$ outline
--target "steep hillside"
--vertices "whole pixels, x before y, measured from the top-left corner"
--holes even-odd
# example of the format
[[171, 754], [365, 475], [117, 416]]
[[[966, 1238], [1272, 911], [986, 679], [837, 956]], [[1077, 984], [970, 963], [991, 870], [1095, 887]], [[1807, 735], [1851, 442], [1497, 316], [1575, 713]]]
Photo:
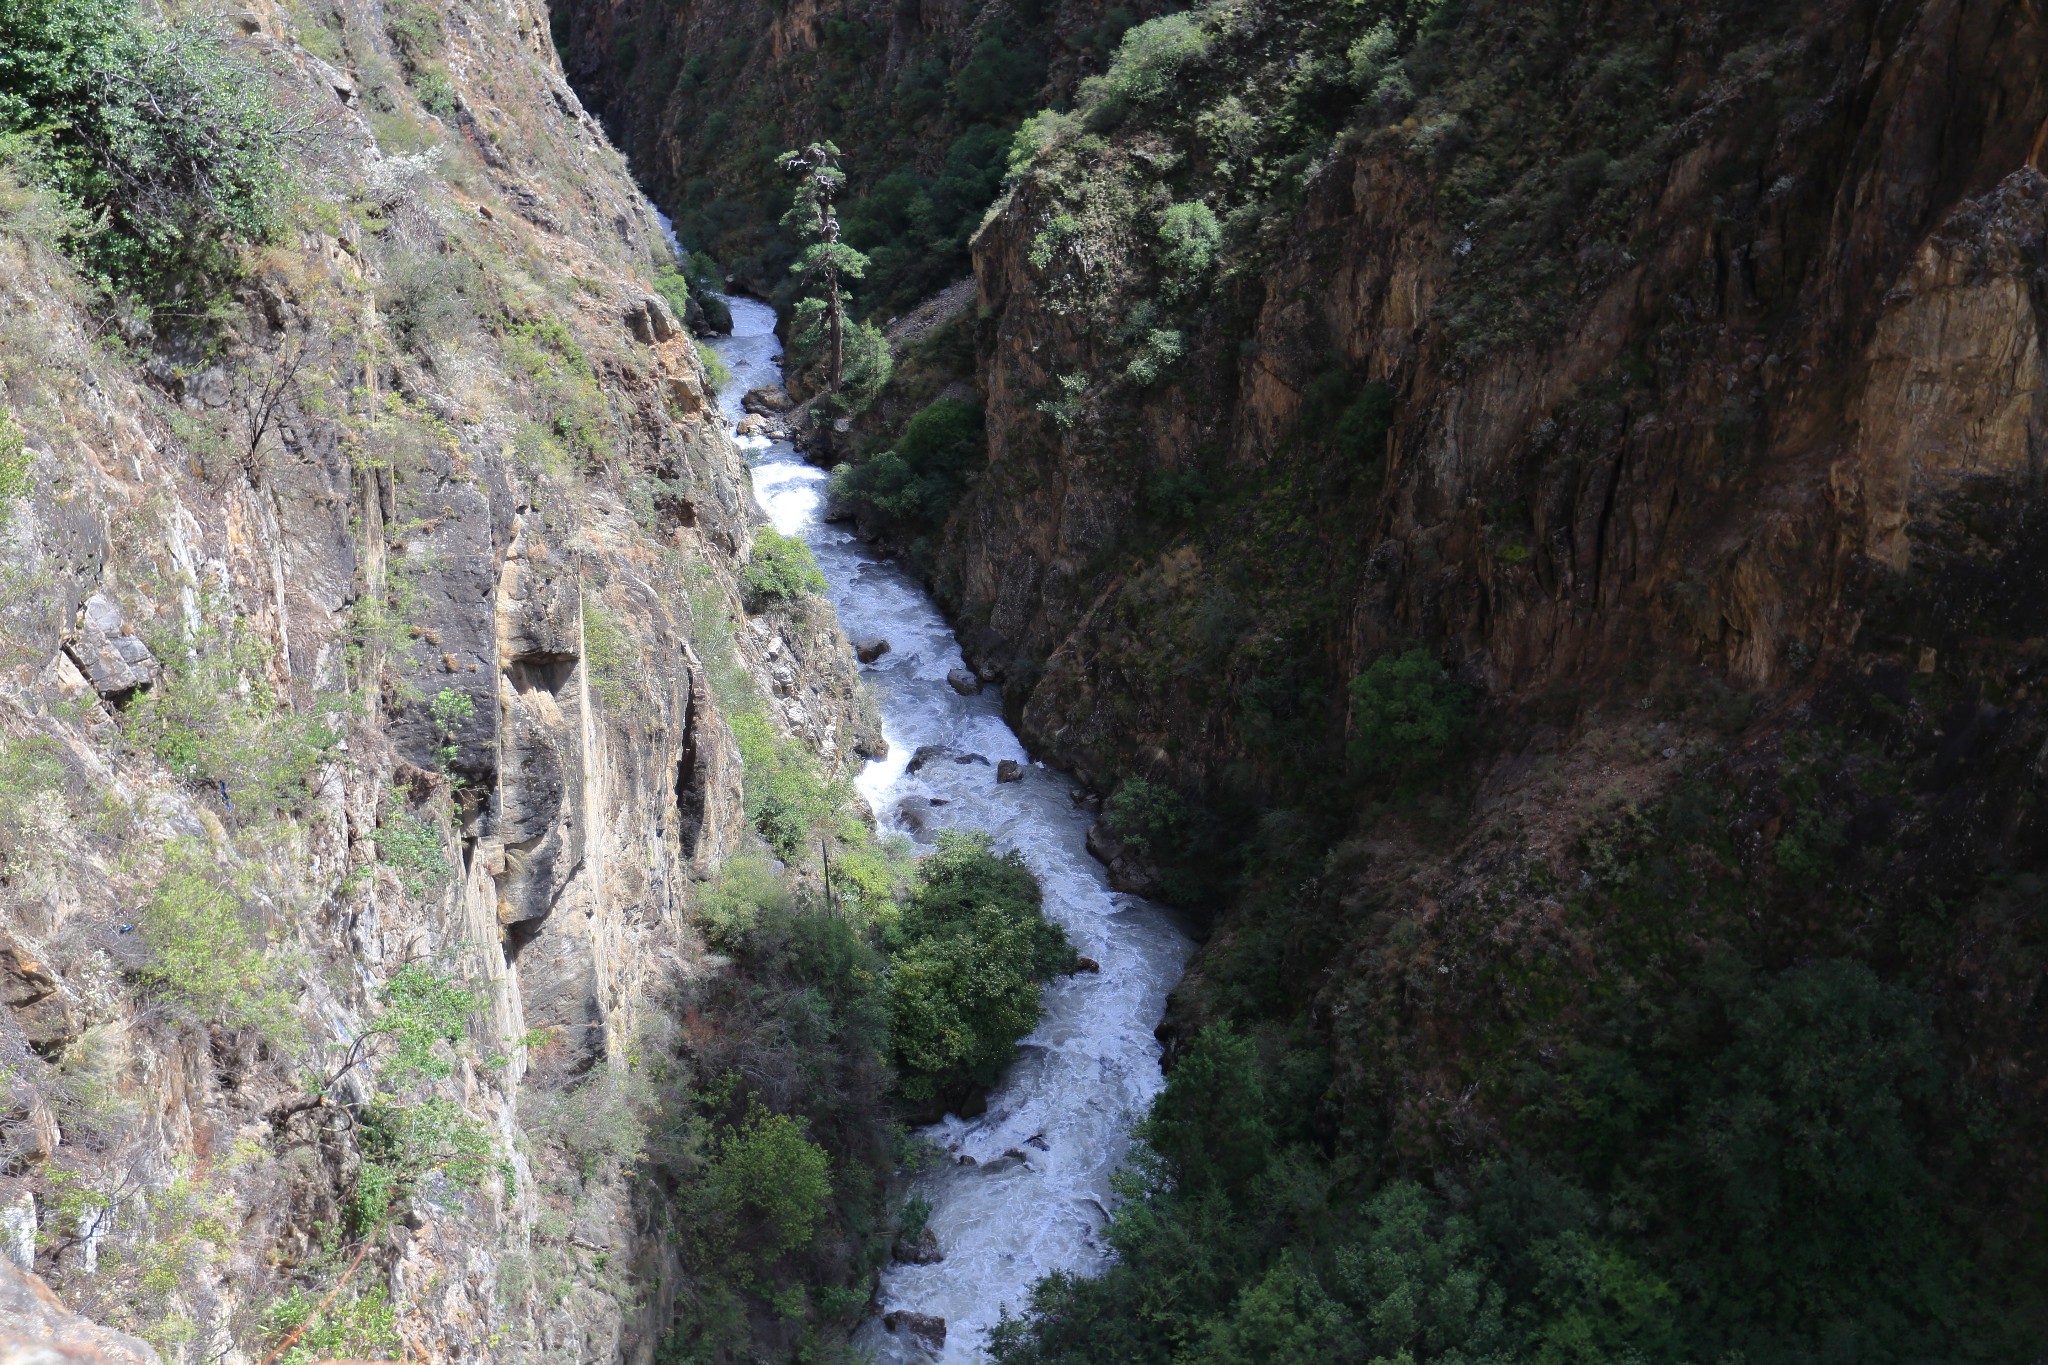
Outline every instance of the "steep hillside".
[[[1099, 1281], [1049, 1280], [999, 1345], [1006, 1360], [2031, 1360], [2043, 1346], [2044, 1191], [2027, 1155], [2041, 1144], [2042, 793], [2040, 463], [2048, 115], [2039, 17], [2024, 6], [1963, 3], [1652, 6], [1215, 1], [1131, 29], [1102, 74], [1020, 126], [1003, 195], [972, 242], [979, 306], [907, 344], [833, 486], [851, 516], [926, 572], [1029, 741], [1108, 796], [1095, 844], [1124, 884], [1205, 908], [1215, 929], [1164, 1028], [1179, 1057], [1110, 1237], [1122, 1261]], [[807, 137], [869, 125], [796, 97]], [[705, 172], [720, 190], [756, 182], [728, 166]]]
[[[788, 952], [772, 962], [731, 935], [716, 956], [699, 937], [705, 905], [750, 904], [721, 872], [790, 789], [824, 799], [856, 751], [880, 744], [837, 624], [804, 582], [763, 601], [748, 561], [759, 515], [692, 344], [654, 284], [670, 257], [654, 215], [560, 74], [538, 5], [261, 3], [226, 29], [206, 11], [50, 0], [0, 19], [0, 130], [0, 205], [0, 983], [0, 1190], [7, 1254], [79, 1311], [180, 1361], [349, 1356], [646, 1362], [681, 1315], [701, 1348], [739, 1351], [844, 1329], [864, 1299], [886, 1134], [872, 1043], [776, 1055], [774, 1000], [809, 990], [806, 1019], [831, 1019], [830, 981]], [[38, 1331], [34, 1294], [14, 1287], [0, 1333]], [[745, 1171], [781, 1160], [784, 1204], [770, 1210]], [[778, 1316], [752, 1320], [740, 1296], [793, 1286]], [[769, 901], [816, 874], [789, 852], [788, 885], [754, 874]], [[829, 803], [844, 852], [857, 855], [866, 830]]]
[[711, 253], [751, 289], [765, 295], [780, 289], [793, 246], [775, 226], [788, 204], [788, 186], [774, 159], [789, 148], [831, 138], [846, 152], [853, 202], [847, 218], [847, 240], [875, 257], [865, 303], [892, 316], [968, 273], [966, 242], [1002, 183], [1013, 131], [1025, 114], [1064, 98], [1083, 75], [1100, 69], [1128, 27], [1164, 8], [1154, 0], [1109, 5], [1102, 0], [795, 0], [693, 0], [676, 6], [628, 0], [573, 0], [555, 7], [555, 34], [568, 74], [626, 152], [651, 196], [671, 209], [689, 247]]
[[1073, 111], [1026, 125], [1031, 162], [976, 240], [986, 455], [924, 560], [1031, 740], [1112, 794], [1103, 848], [1130, 882], [1212, 906], [1219, 927], [1168, 1022], [1186, 1057], [1150, 1123], [1144, 1200], [1112, 1230], [1125, 1263], [1099, 1283], [1051, 1282], [1003, 1352], [1007, 1360], [1413, 1358], [2028, 1359], [2041, 1348], [2042, 1189], [2024, 1154], [2038, 1146], [2042, 855], [2039, 413], [2048, 111], [2035, 16], [2009, 5], [1541, 6], [1214, 5], [1137, 30]]

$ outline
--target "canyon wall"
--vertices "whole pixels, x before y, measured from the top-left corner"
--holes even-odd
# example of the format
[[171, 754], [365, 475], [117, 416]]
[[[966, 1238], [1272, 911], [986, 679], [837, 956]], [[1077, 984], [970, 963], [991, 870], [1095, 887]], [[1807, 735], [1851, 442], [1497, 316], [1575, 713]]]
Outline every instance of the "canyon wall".
[[[1252, 763], [1269, 791], [1285, 760], [1255, 733], [1275, 661], [1323, 689], [1322, 734], [1342, 728], [1337, 684], [1389, 648], [1425, 641], [1491, 697], [1528, 699], [1619, 675], [1635, 660], [1702, 668], [1740, 689], [1782, 693], [1868, 654], [1947, 661], [1988, 630], [1942, 600], [1951, 575], [2011, 576], [2010, 601], [2031, 599], [2022, 523], [2039, 498], [2045, 104], [2031, 18], [2006, 5], [1934, 4], [1897, 10], [1824, 4], [1761, 23], [1608, 10], [1529, 23], [1475, 4], [1444, 33], [1432, 90], [1383, 125], [1357, 123], [1300, 173], [1299, 205], [1272, 209], [1179, 322], [1188, 354], [1151, 385], [1118, 377], [1137, 348], [1121, 320], [1161, 290], [1150, 233], [1158, 208], [1204, 195], [1224, 211], [1239, 199], [1215, 143], [1187, 125], [1137, 116], [1101, 146], [1042, 157], [978, 236], [989, 469], [950, 522], [937, 574], [993, 661], [1028, 680], [1025, 724], [1062, 761], [1102, 777], [1137, 767], [1213, 793], [1231, 764]], [[1369, 450], [1333, 452], [1330, 375], [1347, 395], [1378, 384], [1386, 410]], [[1095, 377], [1069, 426], [1047, 414], [1063, 373]], [[1510, 191], [1476, 216], [1461, 174]], [[1187, 76], [1189, 107], [1228, 88], [1207, 73]], [[1997, 633], [2024, 641], [2042, 626], [2021, 608]], [[1200, 490], [1185, 513], [1161, 496], [1179, 478]], [[1587, 168], [1589, 187], [1558, 183], [1570, 164]], [[1611, 127], [1631, 118], [1635, 145], [1615, 145]], [[1523, 189], [1550, 162], [1547, 199]], [[1626, 109], [1625, 78], [1652, 110]]]
[[[206, 327], [109, 302], [65, 260], [62, 206], [0, 165], [0, 394], [28, 476], [4, 526], [0, 924], [0, 1192], [7, 1256], [41, 1275], [70, 1308], [148, 1340], [172, 1359], [256, 1360], [331, 1286], [382, 1348], [408, 1359], [650, 1360], [680, 1288], [665, 1191], [635, 1172], [654, 1082], [690, 1074], [679, 1022], [722, 971], [685, 921], [699, 886], [747, 836], [730, 706], [755, 708], [836, 771], [880, 738], [862, 712], [850, 651], [823, 607], [745, 619], [737, 585], [758, 518], [742, 462], [717, 416], [696, 347], [651, 284], [668, 251], [655, 216], [560, 72], [540, 4], [335, 4], [252, 7], [231, 37], [294, 118], [295, 202]], [[467, 983], [479, 1006], [396, 1093], [380, 1023], [423, 978]], [[361, 1208], [370, 1160], [403, 1159], [391, 1225]]]

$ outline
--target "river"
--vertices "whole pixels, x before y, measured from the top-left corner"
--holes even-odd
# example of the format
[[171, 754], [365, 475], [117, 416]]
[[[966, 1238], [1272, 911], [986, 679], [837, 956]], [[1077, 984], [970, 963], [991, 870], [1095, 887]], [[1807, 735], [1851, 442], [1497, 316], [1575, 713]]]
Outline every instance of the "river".
[[[922, 1133], [943, 1156], [911, 1182], [933, 1208], [929, 1220], [945, 1259], [932, 1265], [891, 1264], [882, 1273], [879, 1296], [883, 1311], [899, 1309], [946, 1319], [945, 1345], [936, 1354], [875, 1318], [855, 1338], [882, 1361], [978, 1362], [984, 1336], [1006, 1307], [1016, 1313], [1036, 1280], [1055, 1269], [1085, 1274], [1101, 1270], [1111, 1176], [1126, 1155], [1132, 1128], [1163, 1084], [1154, 1029], [1193, 946], [1164, 908], [1114, 891], [1084, 845], [1090, 817], [1075, 806], [1073, 778], [1033, 761], [1004, 718], [997, 688], [963, 697], [947, 683], [948, 671], [965, 666], [952, 630], [915, 577], [871, 553], [847, 528], [821, 520], [827, 476], [784, 443], [744, 437], [757, 499], [778, 531], [803, 537], [817, 557], [840, 621], [851, 639], [886, 638], [891, 650], [862, 671], [875, 690], [890, 751], [857, 774], [856, 785], [882, 823], [927, 843], [943, 827], [987, 829], [999, 850], [1017, 848], [1043, 887], [1045, 911], [1102, 970], [1064, 978], [1044, 988], [1044, 1017], [978, 1118], [947, 1117]], [[717, 395], [727, 419], [737, 423], [745, 390], [782, 380], [773, 309], [754, 300], [732, 297], [733, 335], [710, 343], [735, 376]], [[999, 785], [995, 765], [1006, 757], [1025, 763], [1023, 780]], [[912, 755], [927, 745], [947, 753], [909, 773]]]

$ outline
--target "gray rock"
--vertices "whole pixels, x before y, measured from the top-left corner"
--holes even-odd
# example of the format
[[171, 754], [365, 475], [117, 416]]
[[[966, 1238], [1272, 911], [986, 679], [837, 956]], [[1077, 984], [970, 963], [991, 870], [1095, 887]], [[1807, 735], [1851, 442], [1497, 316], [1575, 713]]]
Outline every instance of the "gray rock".
[[943, 1350], [946, 1339], [946, 1320], [942, 1317], [894, 1309], [883, 1316], [883, 1325], [888, 1331], [905, 1333], [919, 1343], [934, 1351]]
[[857, 659], [863, 663], [872, 663], [891, 651], [891, 646], [888, 640], [880, 638], [853, 642]]
[[978, 764], [984, 766], [989, 766], [989, 760], [984, 756], [977, 753], [970, 753], [958, 756], [954, 760], [957, 765]]
[[963, 669], [951, 669], [947, 676], [948, 683], [959, 695], [968, 696], [978, 694], [983, 688], [982, 680], [969, 670]]
[[742, 397], [742, 406], [745, 411], [766, 416], [787, 413], [795, 406], [795, 402], [782, 385], [765, 385], [750, 390]]
[[1009, 783], [1021, 781], [1025, 773], [1024, 765], [1013, 759], [1003, 759], [997, 766], [997, 782], [1002, 783]]
[[914, 753], [906, 768], [906, 772], [915, 774], [929, 763], [941, 758], [949, 756], [950, 752], [945, 746], [933, 744], [920, 746]]
[[71, 649], [74, 658], [101, 697], [118, 697], [153, 683], [158, 675], [158, 662], [144, 643], [125, 629], [121, 607], [103, 594], [95, 593], [85, 600]]
[[1150, 898], [1158, 896], [1161, 890], [1158, 871], [1149, 860], [1127, 845], [1112, 832], [1105, 821], [1098, 819], [1090, 828], [1086, 838], [1087, 851], [1105, 865], [1112, 890]]
[[922, 1265], [933, 1264], [943, 1261], [944, 1257], [933, 1230], [927, 1225], [915, 1240], [898, 1239], [892, 1248], [892, 1259], [898, 1263]]

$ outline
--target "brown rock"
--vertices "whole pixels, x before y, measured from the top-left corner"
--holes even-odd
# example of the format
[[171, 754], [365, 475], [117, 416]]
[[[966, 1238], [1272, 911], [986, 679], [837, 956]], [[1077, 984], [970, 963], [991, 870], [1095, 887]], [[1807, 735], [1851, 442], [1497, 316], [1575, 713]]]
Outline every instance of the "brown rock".
[[949, 671], [947, 678], [949, 685], [958, 693], [964, 696], [976, 695], [982, 690], [983, 684], [980, 678], [967, 669], [954, 669]]
[[0, 930], [0, 1004], [18, 1008], [41, 1001], [58, 990], [58, 981], [43, 965], [26, 952], [10, 934]]
[[66, 1309], [41, 1278], [0, 1257], [0, 1365], [161, 1365], [158, 1353], [142, 1341], [93, 1322]]
[[999, 783], [1009, 783], [1021, 781], [1025, 773], [1024, 765], [1013, 759], [1004, 759], [997, 764], [997, 779]]
[[1100, 963], [1095, 959], [1084, 956], [1077, 956], [1070, 971], [1074, 973], [1099, 973], [1101, 969]]
[[872, 663], [891, 651], [889, 640], [877, 638], [868, 640], [854, 642], [854, 649], [857, 659], [863, 663]]
[[943, 1349], [946, 1339], [946, 1320], [941, 1317], [894, 1309], [883, 1316], [883, 1325], [887, 1330], [906, 1334], [935, 1352]]

